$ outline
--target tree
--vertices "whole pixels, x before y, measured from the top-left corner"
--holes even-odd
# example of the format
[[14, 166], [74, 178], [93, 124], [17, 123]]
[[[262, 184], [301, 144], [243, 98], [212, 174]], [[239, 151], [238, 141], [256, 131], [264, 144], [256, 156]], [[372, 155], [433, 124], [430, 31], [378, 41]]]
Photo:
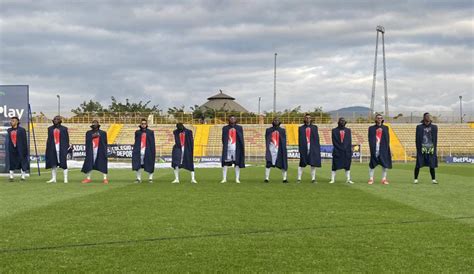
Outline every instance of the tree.
[[305, 112], [301, 111], [301, 106], [298, 106], [292, 109], [285, 109], [284, 111], [275, 113], [271, 112], [265, 112], [265, 123], [271, 123], [272, 117], [279, 117], [283, 123], [302, 123], [303, 118], [306, 113], [311, 115], [314, 122], [317, 123], [331, 123], [331, 117], [329, 113], [323, 112], [322, 107], [316, 107], [314, 110]]
[[175, 117], [179, 116], [183, 116], [185, 107], [183, 104], [181, 107], [176, 107], [168, 108], [167, 114], [171, 115]]
[[101, 115], [105, 113], [106, 111], [100, 103], [92, 100], [88, 101], [90, 102], [83, 101], [85, 102], [81, 103], [79, 107], [70, 111], [75, 114], [77, 115], [75, 116], [82, 116], [86, 114]]
[[214, 118], [216, 111], [207, 107], [200, 107], [199, 105], [195, 105], [190, 107], [191, 110], [194, 118], [197, 119], [203, 119], [210, 118]]
[[395, 120], [404, 116], [402, 115], [404, 114], [400, 113], [392, 118], [394, 119], [395, 119]]
[[158, 105], [154, 105], [150, 106], [149, 105], [151, 101], [150, 100], [146, 102], [140, 101], [137, 103], [130, 102], [130, 100], [129, 99], [125, 99], [125, 103], [120, 102], [119, 103], [113, 95], [111, 98], [112, 103], [109, 106], [108, 110], [110, 113], [114, 113], [124, 115], [128, 115], [132, 113], [135, 114], [145, 114], [156, 113], [160, 111], [158, 107], [160, 107]]

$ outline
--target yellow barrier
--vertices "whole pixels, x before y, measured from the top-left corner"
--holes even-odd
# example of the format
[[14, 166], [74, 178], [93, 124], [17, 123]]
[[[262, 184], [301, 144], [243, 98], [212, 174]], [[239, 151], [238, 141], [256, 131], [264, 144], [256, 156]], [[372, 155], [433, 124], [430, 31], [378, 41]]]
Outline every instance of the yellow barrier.
[[111, 124], [107, 131], [107, 135], [108, 143], [110, 144], [114, 144], [116, 139], [118, 136], [120, 132], [124, 125], [122, 124]]
[[298, 145], [298, 129], [299, 125], [297, 124], [287, 124], [285, 126], [287, 134], [287, 141], [288, 145]]
[[393, 160], [397, 161], [401, 161], [405, 160], [406, 154], [405, 148], [404, 148], [395, 132], [394, 131], [390, 124], [386, 123], [384, 124], [387, 125], [389, 129], [390, 141], [390, 146], [393, 157]]
[[194, 141], [194, 156], [198, 157], [205, 156], [206, 156], [206, 149], [208, 144], [210, 129], [213, 125], [195, 125], [196, 131]]

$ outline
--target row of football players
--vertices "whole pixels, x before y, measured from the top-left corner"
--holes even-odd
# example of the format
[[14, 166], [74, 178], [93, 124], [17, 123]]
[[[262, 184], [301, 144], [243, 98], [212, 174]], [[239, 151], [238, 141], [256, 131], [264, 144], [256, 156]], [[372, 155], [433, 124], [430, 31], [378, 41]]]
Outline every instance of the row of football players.
[[[231, 116], [227, 125], [222, 128], [222, 155], [221, 160], [223, 177], [221, 183], [227, 183], [227, 168], [234, 165], [235, 171], [235, 182], [240, 184], [240, 169], [245, 167], [245, 148], [243, 128], [237, 124], [236, 117]], [[368, 184], [374, 184], [374, 168], [380, 164], [382, 168], [381, 184], [389, 184], [387, 177], [387, 170], [392, 168], [389, 128], [384, 125], [383, 115], [376, 115], [375, 124], [368, 128], [368, 138], [370, 150], [369, 177]], [[47, 169], [52, 169], [52, 178], [46, 183], [55, 183], [57, 179], [57, 169], [62, 167], [64, 174], [64, 183], [68, 182], [67, 154], [70, 147], [68, 128], [62, 125], [61, 116], [56, 116], [53, 120], [53, 125], [48, 128], [48, 133], [45, 156]], [[86, 153], [82, 169], [86, 176], [82, 183], [90, 183], [92, 170], [100, 171], [103, 175], [103, 183], [108, 185], [107, 133], [101, 129], [98, 121], [94, 120], [85, 137]], [[142, 169], [148, 173], [148, 181], [153, 182], [156, 155], [154, 131], [149, 129], [147, 120], [143, 118], [135, 134], [132, 157], [132, 168], [136, 173], [136, 183], [142, 183]], [[416, 138], [417, 158], [414, 173], [414, 183], [418, 183], [418, 178], [420, 167], [429, 166], [433, 184], [436, 184], [435, 171], [437, 164], [437, 126], [431, 123], [431, 115], [425, 112], [423, 120], [416, 128]], [[304, 124], [298, 128], [298, 141], [300, 157], [297, 182], [301, 182], [304, 167], [310, 166], [312, 183], [316, 183], [316, 168], [321, 166], [320, 139], [317, 126], [311, 123], [311, 117], [308, 113], [304, 118]], [[265, 155], [266, 165], [264, 182], [269, 182], [271, 168], [276, 167], [282, 171], [283, 183], [288, 183], [287, 174], [288, 164], [286, 142], [286, 132], [278, 118], [274, 118], [271, 127], [267, 128], [265, 133], [266, 151]], [[333, 153], [331, 179], [329, 183], [334, 183], [337, 170], [344, 169], [347, 183], [352, 184], [350, 170], [353, 152], [351, 130], [346, 127], [346, 122], [344, 118], [339, 118], [337, 127], [332, 130]], [[178, 123], [173, 133], [175, 141], [172, 151], [172, 166], [175, 176], [173, 183], [179, 183], [179, 169], [183, 168], [191, 171], [191, 183], [197, 183], [194, 173], [193, 151], [194, 145], [192, 131], [184, 127], [183, 123]], [[25, 175], [29, 165], [27, 150], [26, 131], [19, 124], [18, 117], [13, 117], [7, 136], [8, 155], [10, 170], [10, 180], [13, 181], [14, 170], [21, 169], [21, 180], [25, 180]]]

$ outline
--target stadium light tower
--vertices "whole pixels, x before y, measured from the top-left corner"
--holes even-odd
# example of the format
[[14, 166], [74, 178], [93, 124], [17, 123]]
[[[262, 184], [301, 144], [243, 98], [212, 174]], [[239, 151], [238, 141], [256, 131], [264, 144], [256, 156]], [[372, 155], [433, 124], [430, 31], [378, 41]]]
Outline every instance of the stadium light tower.
[[261, 101], [261, 97], [259, 97], [258, 100], [258, 115], [260, 115], [260, 109]]
[[58, 100], [58, 111], [57, 112], [59, 117], [60, 115], [60, 96], [58, 93], [56, 96]]
[[385, 31], [384, 27], [380, 25], [376, 27], [376, 42], [375, 55], [374, 66], [373, 79], [372, 90], [370, 110], [370, 118], [373, 118], [374, 112], [375, 91], [376, 81], [377, 61], [378, 49], [379, 33], [381, 33], [382, 42], [383, 62], [384, 84], [385, 109], [385, 111], [384, 115], [387, 119], [389, 118], [388, 97], [387, 85], [386, 70], [385, 52], [384, 37]]
[[274, 90], [273, 107], [273, 112], [276, 113], [276, 67], [277, 53], [275, 53], [274, 56]]
[[463, 123], [463, 119], [462, 108], [462, 96], [459, 96], [460, 104], [460, 120], [461, 124]]

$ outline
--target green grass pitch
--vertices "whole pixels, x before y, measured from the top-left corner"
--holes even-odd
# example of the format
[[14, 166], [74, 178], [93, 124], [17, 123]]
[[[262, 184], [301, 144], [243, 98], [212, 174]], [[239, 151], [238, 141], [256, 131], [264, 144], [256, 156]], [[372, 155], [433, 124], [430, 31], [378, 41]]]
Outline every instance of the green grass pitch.
[[[421, 170], [419, 185], [413, 185], [413, 164], [395, 164], [389, 175], [390, 185], [380, 185], [380, 169], [376, 169], [376, 184], [367, 186], [368, 164], [354, 164], [352, 170], [354, 185], [346, 185], [343, 172], [339, 170], [335, 184], [329, 185], [330, 163], [325, 163], [323, 168], [317, 170], [318, 184], [310, 184], [309, 168], [305, 170], [302, 184], [296, 184], [296, 165], [292, 164], [289, 173], [290, 184], [282, 184], [280, 171], [273, 169], [270, 184], [263, 184], [264, 168], [260, 166], [249, 167], [241, 171], [241, 184], [233, 183], [234, 171], [229, 169], [228, 183], [220, 185], [221, 169], [200, 169], [196, 171], [197, 185], [191, 185], [188, 171], [181, 171], [181, 184], [170, 184], [174, 177], [171, 169], [157, 170], [154, 183], [133, 184], [134, 174], [128, 170], [110, 170], [110, 185], [101, 184], [101, 174], [93, 173], [94, 183], [83, 185], [79, 183], [83, 176], [79, 170], [70, 170], [70, 183], [45, 184], [51, 174], [45, 170], [43, 176], [34, 175], [25, 183], [10, 183], [3, 177], [0, 186], [0, 272], [33, 272], [48, 273], [65, 271], [72, 272], [217, 272], [267, 271], [278, 272], [442, 272], [473, 272], [474, 170], [470, 165], [442, 165], [437, 170], [438, 185], [432, 185], [427, 168]], [[57, 178], [62, 182], [62, 171]]]

